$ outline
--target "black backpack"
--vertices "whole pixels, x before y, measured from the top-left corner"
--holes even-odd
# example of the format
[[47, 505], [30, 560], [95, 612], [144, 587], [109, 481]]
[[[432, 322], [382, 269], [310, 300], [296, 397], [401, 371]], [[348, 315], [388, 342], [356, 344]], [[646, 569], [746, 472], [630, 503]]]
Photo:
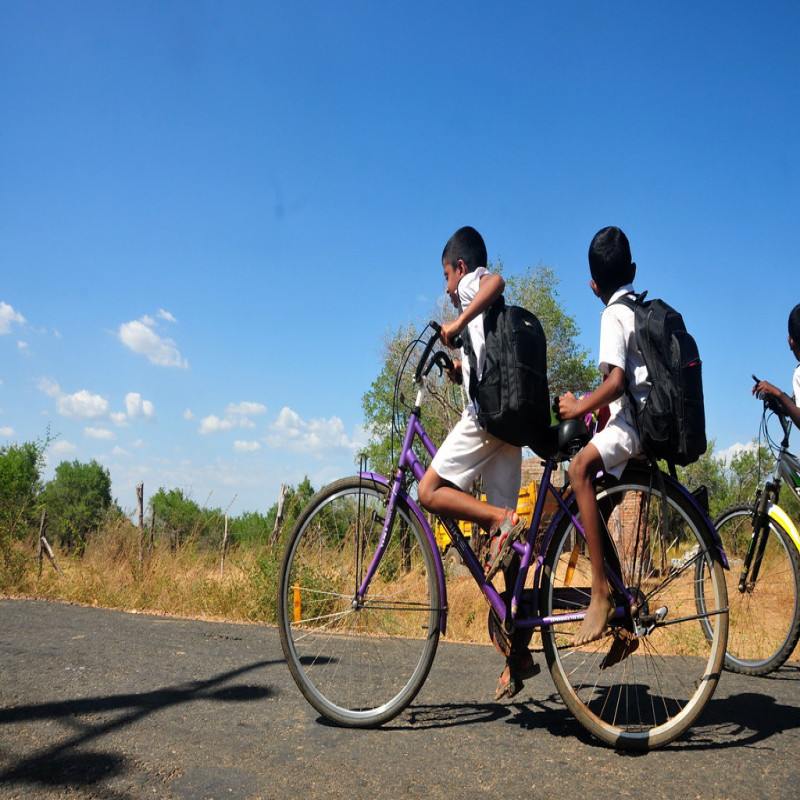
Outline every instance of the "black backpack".
[[627, 295], [615, 301], [631, 308], [635, 316], [635, 338], [644, 360], [651, 385], [643, 408], [639, 411], [631, 397], [644, 451], [651, 458], [664, 460], [673, 465], [685, 466], [698, 460], [707, 450], [702, 379], [702, 364], [694, 338], [687, 332], [681, 314], [660, 299], [646, 301], [644, 293], [635, 297]]
[[485, 362], [481, 380], [477, 381], [477, 368], [476, 357], [468, 335], [464, 337], [464, 350], [470, 362], [470, 384], [468, 388], [469, 396], [478, 402], [478, 423], [486, 430], [506, 442], [518, 446], [531, 446], [541, 438], [543, 430], [550, 427], [550, 408], [546, 359], [546, 339], [540, 322], [533, 313], [522, 307], [507, 305], [501, 296], [495, 303], [483, 312], [485, 339]]

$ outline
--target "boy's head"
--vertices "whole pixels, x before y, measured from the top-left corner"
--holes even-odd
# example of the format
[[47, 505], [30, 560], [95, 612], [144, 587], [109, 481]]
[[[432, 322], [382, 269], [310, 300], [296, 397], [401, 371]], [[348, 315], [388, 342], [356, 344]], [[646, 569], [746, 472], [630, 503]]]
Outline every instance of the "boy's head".
[[458, 285], [462, 277], [480, 267], [485, 267], [487, 263], [487, 253], [484, 241], [478, 231], [468, 225], [456, 231], [450, 238], [445, 246], [442, 256], [442, 261], [446, 286], [446, 291], [455, 307], [459, 308]]
[[456, 231], [450, 238], [445, 246], [442, 256], [442, 265], [449, 264], [455, 268], [459, 261], [463, 261], [467, 272], [471, 272], [480, 267], [487, 267], [487, 250], [483, 239], [479, 232], [470, 226], [465, 226]]
[[595, 234], [590, 245], [588, 256], [592, 280], [598, 294], [610, 296], [620, 287], [632, 282], [635, 274], [635, 264], [632, 260], [628, 239], [622, 230], [614, 226], [610, 226], [602, 229]]
[[800, 303], [794, 307], [790, 313], [788, 323], [789, 345], [796, 357], [800, 360]]

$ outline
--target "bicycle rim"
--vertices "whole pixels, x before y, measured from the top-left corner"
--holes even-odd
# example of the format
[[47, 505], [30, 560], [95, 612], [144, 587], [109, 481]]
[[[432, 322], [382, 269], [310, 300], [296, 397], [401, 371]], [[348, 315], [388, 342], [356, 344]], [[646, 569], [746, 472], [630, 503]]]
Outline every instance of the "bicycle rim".
[[752, 535], [754, 519], [752, 505], [740, 504], [723, 509], [715, 523], [730, 563], [730, 570], [727, 574], [729, 609], [729, 631], [725, 667], [731, 671], [754, 675], [764, 675], [777, 669], [787, 661], [797, 644], [800, 632], [800, 556], [790, 537], [776, 521], [770, 519], [766, 545], [755, 585], [749, 579], [743, 589], [739, 588], [740, 574]]
[[397, 514], [385, 553], [362, 603], [355, 602], [356, 589], [371, 563], [383, 527], [388, 491], [385, 486], [354, 477], [336, 482], [317, 494], [297, 523], [288, 544], [279, 581], [278, 611], [281, 642], [291, 673], [307, 700], [325, 717], [347, 727], [374, 727], [398, 715], [413, 699], [426, 678], [438, 645], [440, 615], [439, 584], [433, 555], [427, 537], [405, 503], [398, 502]]
[[[624, 619], [614, 621], [600, 640], [575, 649], [570, 643], [580, 623], [560, 623], [542, 631], [546, 659], [558, 691], [579, 722], [597, 738], [622, 749], [644, 750], [666, 744], [684, 733], [695, 721], [713, 694], [723, 663], [727, 633], [726, 592], [723, 571], [702, 520], [693, 508], [667, 491], [669, 506], [669, 532], [662, 530], [663, 500], [656, 483], [650, 488], [650, 473], [629, 469], [618, 483], [598, 489], [598, 506], [607, 537], [606, 559], [610, 564], [617, 560], [624, 584], [635, 598], [636, 609], [629, 609]], [[548, 547], [543, 578], [543, 605], [548, 615], [584, 610], [589, 604], [591, 566], [586, 544], [567, 518]], [[705, 591], [701, 609], [698, 594]]]

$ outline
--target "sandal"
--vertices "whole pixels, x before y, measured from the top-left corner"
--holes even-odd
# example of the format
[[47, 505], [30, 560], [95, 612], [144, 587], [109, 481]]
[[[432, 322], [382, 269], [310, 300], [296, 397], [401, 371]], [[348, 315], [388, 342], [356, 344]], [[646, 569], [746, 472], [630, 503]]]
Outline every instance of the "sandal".
[[524, 688], [523, 680], [534, 676], [540, 672], [540, 666], [534, 662], [531, 651], [527, 649], [523, 652], [511, 655], [507, 658], [506, 665], [508, 672], [508, 678], [504, 669], [495, 692], [495, 699], [499, 700], [505, 697], [511, 698]]
[[512, 523], [512, 518], [515, 512], [506, 507], [503, 520], [500, 525], [492, 527], [489, 532], [491, 539], [490, 547], [485, 568], [485, 578], [488, 582], [499, 570], [507, 567], [513, 557], [514, 553], [512, 546], [514, 542], [521, 539], [526, 529], [526, 524], [523, 518], [519, 516], [517, 524]]

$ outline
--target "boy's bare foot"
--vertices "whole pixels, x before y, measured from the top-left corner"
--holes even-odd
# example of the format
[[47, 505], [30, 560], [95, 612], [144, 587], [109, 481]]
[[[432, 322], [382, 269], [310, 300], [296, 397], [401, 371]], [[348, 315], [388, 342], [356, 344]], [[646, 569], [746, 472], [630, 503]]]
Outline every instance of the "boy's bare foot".
[[603, 636], [606, 626], [612, 619], [615, 609], [611, 596], [607, 593], [593, 594], [585, 616], [578, 631], [572, 639], [571, 646], [577, 647], [598, 640]]

